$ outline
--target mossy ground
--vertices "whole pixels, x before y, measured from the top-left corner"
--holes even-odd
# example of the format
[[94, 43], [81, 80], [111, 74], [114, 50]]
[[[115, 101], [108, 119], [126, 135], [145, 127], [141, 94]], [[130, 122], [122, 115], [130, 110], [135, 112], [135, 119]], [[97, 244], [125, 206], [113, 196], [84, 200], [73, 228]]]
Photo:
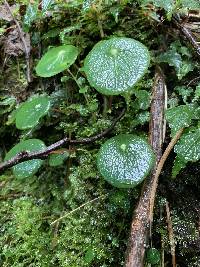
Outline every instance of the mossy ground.
[[[109, 126], [112, 120], [117, 116], [124, 105], [123, 97], [103, 97], [90, 87], [81, 72], [76, 69], [82, 67], [85, 56], [98, 41], [111, 35], [130, 37], [142, 42], [151, 50], [152, 59], [150, 69], [135, 88], [134, 94], [128, 102], [128, 110], [125, 116], [107, 137], [108, 138], [120, 133], [136, 133], [147, 138], [148, 132], [149, 110], [155, 63], [159, 61], [155, 58], [166, 50], [175, 51], [169, 47], [173, 42], [175, 49], [183, 51], [182, 57], [184, 72], [189, 65], [198, 69], [196, 58], [189, 51], [174, 27], [167, 19], [163, 24], [151, 18], [156, 10], [161, 18], [164, 14], [162, 10], [143, 9], [136, 1], [107, 1], [107, 4], [96, 0], [90, 9], [83, 11], [81, 1], [57, 1], [56, 11], [51, 15], [33, 22], [30, 30], [32, 45], [32, 69], [35, 80], [27, 86], [25, 71], [25, 61], [23, 56], [12, 56], [4, 53], [3, 43], [0, 39], [1, 54], [0, 59], [4, 64], [0, 66], [0, 101], [0, 159], [4, 159], [5, 153], [23, 138], [39, 138], [48, 145], [60, 139], [65, 135], [71, 138], [81, 138], [97, 134]], [[97, 152], [106, 138], [92, 144], [66, 147], [70, 156], [62, 166], [50, 167], [47, 159], [37, 174], [29, 179], [16, 179], [9, 169], [0, 176], [0, 266], [5, 267], [47, 266], [74, 267], [80, 266], [109, 267], [123, 266], [125, 253], [133, 210], [139, 198], [141, 188], [122, 190], [114, 188], [105, 182], [98, 172], [96, 166]], [[177, 246], [176, 257], [178, 266], [200, 266], [199, 245], [199, 164], [189, 165], [187, 169], [174, 180], [171, 179], [171, 171], [174, 154], [172, 154], [164, 169], [160, 182], [155, 210], [155, 222], [153, 226], [153, 246], [165, 253], [165, 265], [171, 267], [171, 256], [165, 210], [165, 200], [169, 201], [175, 238]], [[39, 58], [51, 45], [72, 44], [79, 47], [80, 53], [76, 64], [70, 70], [78, 77], [83, 90], [79, 89], [67, 72], [48, 79], [40, 79], [35, 76], [34, 69]], [[48, 94], [54, 106], [49, 113], [32, 132], [18, 131], [13, 122], [15, 106], [36, 94]], [[194, 73], [185, 74], [181, 79], [177, 79], [177, 73], [183, 71], [163, 63], [169, 94], [168, 102], [170, 106], [183, 103], [184, 99], [191, 100], [189, 90], [178, 92], [173, 90], [175, 86], [185, 84], [195, 77]], [[10, 22], [0, 20], [1, 29], [10, 27]], [[21, 6], [21, 21], [24, 14], [25, 1], [17, 1]], [[53, 221], [67, 214], [65, 218], [52, 225]], [[171, 137], [167, 131], [166, 145]]]

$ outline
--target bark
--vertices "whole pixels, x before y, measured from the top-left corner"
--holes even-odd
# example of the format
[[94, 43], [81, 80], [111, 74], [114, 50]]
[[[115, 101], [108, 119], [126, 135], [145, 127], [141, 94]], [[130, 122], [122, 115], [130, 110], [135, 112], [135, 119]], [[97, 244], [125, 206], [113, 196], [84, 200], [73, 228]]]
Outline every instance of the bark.
[[155, 153], [156, 157], [156, 162], [152, 172], [150, 176], [146, 180], [144, 184], [139, 202], [137, 207], [133, 215], [133, 220], [132, 220], [130, 237], [128, 243], [126, 254], [125, 267], [142, 267], [144, 260], [145, 250], [148, 245], [149, 236], [151, 232], [151, 218], [152, 208], [150, 204], [153, 202], [154, 203], [156, 189], [155, 186], [157, 187], [157, 179], [156, 175], [157, 166], [161, 158], [162, 154], [162, 148], [165, 124], [164, 119], [165, 96], [166, 88], [164, 76], [160, 68], [156, 68], [155, 81], [152, 90], [151, 113], [150, 125], [150, 129], [149, 140]]

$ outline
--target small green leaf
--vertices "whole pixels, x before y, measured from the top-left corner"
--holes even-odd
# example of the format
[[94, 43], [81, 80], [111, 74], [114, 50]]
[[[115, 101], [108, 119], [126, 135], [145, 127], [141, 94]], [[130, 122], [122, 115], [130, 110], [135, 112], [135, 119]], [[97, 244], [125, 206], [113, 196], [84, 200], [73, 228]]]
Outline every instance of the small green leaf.
[[179, 155], [179, 157], [178, 155], [174, 161], [173, 167], [172, 170], [172, 178], [174, 178], [178, 175], [181, 170], [182, 169], [186, 167], [186, 163], [184, 159]]
[[153, 0], [154, 5], [158, 7], [160, 7], [167, 11], [168, 12], [172, 12], [173, 9], [175, 4], [174, 1], [175, 0]]
[[93, 249], [91, 247], [89, 248], [88, 249], [85, 254], [84, 259], [85, 262], [87, 263], [91, 263], [95, 257], [95, 253]]
[[194, 64], [187, 59], [184, 60], [179, 52], [180, 48], [178, 43], [176, 42], [175, 42], [170, 45], [170, 49], [166, 52], [162, 54], [158, 57], [158, 61], [167, 63], [175, 68], [178, 79], [181, 80], [186, 74], [194, 69]]
[[200, 96], [200, 85], [199, 83], [196, 87], [195, 92], [195, 98], [199, 98]]
[[64, 160], [68, 158], [69, 157], [69, 153], [66, 151], [63, 152], [59, 154], [51, 154], [49, 160], [49, 165], [52, 167], [54, 167], [62, 165]]
[[195, 162], [199, 160], [200, 158], [200, 128], [198, 128], [194, 130], [182, 135], [182, 136], [176, 145], [175, 144], [174, 150], [177, 154], [178, 157], [183, 159], [185, 162], [189, 162], [190, 161]]
[[155, 161], [155, 157], [151, 147], [143, 138], [129, 134], [121, 134], [110, 139], [105, 142], [100, 149], [98, 154], [97, 161], [97, 166], [101, 174], [105, 179], [106, 181], [110, 183], [114, 186], [121, 188], [132, 188], [136, 186], [143, 181], [150, 171], [153, 166]]
[[135, 91], [134, 94], [135, 94], [137, 98], [135, 102], [134, 103], [134, 107], [140, 109], [145, 110], [149, 108], [150, 104], [150, 98], [151, 94], [145, 90], [137, 90], [139, 91]]
[[17, 110], [16, 115], [16, 127], [21, 130], [28, 129], [32, 128], [38, 124], [40, 118], [44, 116], [48, 111], [50, 107], [50, 101], [48, 97], [44, 96], [39, 96], [39, 97], [29, 100], [22, 104], [20, 108]]
[[174, 50], [173, 51], [172, 49], [168, 51], [159, 56], [159, 61], [161, 62], [165, 62], [169, 64], [170, 66], [174, 66], [177, 71], [181, 68], [182, 62], [182, 60], [181, 55]]
[[96, 0], [83, 0], [83, 4], [82, 7], [83, 11], [88, 11], [92, 5], [95, 1]]
[[66, 46], [61, 46], [50, 49], [40, 60], [36, 67], [36, 72], [38, 76], [45, 77], [50, 77], [55, 75], [69, 68], [75, 61], [78, 55], [78, 50], [75, 46], [71, 45], [64, 45]]
[[166, 118], [169, 123], [169, 125], [171, 129], [171, 136], [174, 136], [177, 131], [182, 128], [190, 126], [191, 122], [194, 117], [195, 109], [196, 109], [194, 105], [182, 105], [175, 107], [171, 108], [166, 111]]
[[24, 15], [24, 20], [23, 22], [25, 31], [29, 31], [30, 26], [31, 28], [32, 21], [33, 23], [36, 19], [38, 14], [38, 1], [34, 1], [36, 2], [34, 4], [30, 3], [29, 4], [26, 10], [25, 17]]
[[128, 38], [115, 37], [108, 40], [102, 41], [96, 44], [87, 56], [84, 63], [84, 70], [87, 76], [89, 83], [98, 91], [103, 94], [110, 95], [115, 95], [127, 93], [131, 91], [133, 86], [142, 78], [146, 71], [149, 65], [150, 56], [148, 50], [144, 45], [134, 39]]
[[155, 248], [151, 248], [147, 250], [146, 258], [147, 262], [153, 265], [154, 264], [158, 264], [160, 261], [161, 256], [160, 258], [160, 252]]
[[47, 32], [43, 34], [42, 39], [47, 40], [49, 38], [53, 38], [59, 35], [60, 33], [60, 28], [54, 28], [52, 29]]
[[54, 2], [54, 0], [42, 0], [42, 13], [44, 14], [47, 10], [51, 8], [51, 7]]
[[0, 95], [0, 114], [3, 114], [11, 111], [16, 104], [16, 98], [13, 96], [3, 97], [3, 96], [1, 97]]
[[187, 104], [188, 100], [188, 99], [191, 95], [193, 93], [193, 89], [191, 87], [185, 86], [176, 86], [174, 90], [178, 92], [179, 95], [181, 95], [184, 103]]
[[181, 3], [182, 7], [190, 9], [200, 9], [200, 4], [199, 0], [181, 0]]
[[[45, 145], [41, 140], [37, 139], [31, 139], [20, 142], [16, 145], [6, 154], [5, 161], [9, 160], [17, 154], [21, 152], [34, 152], [38, 151], [43, 150], [47, 147]], [[39, 159], [33, 159], [35, 160], [30, 160], [18, 164], [12, 168], [14, 176], [21, 179], [29, 177], [35, 174], [41, 166], [43, 161]]]

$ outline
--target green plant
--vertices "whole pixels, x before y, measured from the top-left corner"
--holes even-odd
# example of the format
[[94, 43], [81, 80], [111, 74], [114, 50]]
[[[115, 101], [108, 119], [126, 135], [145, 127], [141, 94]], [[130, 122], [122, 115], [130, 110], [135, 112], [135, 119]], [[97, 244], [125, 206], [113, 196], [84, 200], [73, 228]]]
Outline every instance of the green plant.
[[[150, 56], [147, 48], [138, 41], [128, 38], [112, 38], [109, 40], [99, 42], [86, 57], [83, 70], [84, 70], [91, 85], [101, 93], [114, 95], [121, 94], [131, 94], [133, 87], [145, 73], [149, 65]], [[153, 164], [153, 154], [147, 144], [141, 139], [124, 135], [117, 137], [121, 143], [123, 138], [125, 139], [120, 146], [127, 146], [128, 151], [124, 147], [124, 155], [121, 154], [115, 155], [111, 162], [115, 162], [117, 157], [122, 158], [121, 164], [116, 167], [119, 173], [114, 175], [112, 184], [118, 185], [122, 187], [134, 187], [145, 178]], [[52, 48], [42, 57], [36, 67], [36, 74], [42, 77], [51, 77], [69, 68], [76, 60], [78, 53], [78, 49], [71, 45]], [[50, 105], [49, 98], [41, 96], [30, 100], [24, 103], [17, 111], [15, 116], [16, 120], [16, 125], [18, 129], [27, 129], [32, 128], [37, 125], [40, 118], [48, 112]], [[52, 162], [52, 155], [50, 162], [51, 166], [59, 165], [63, 160], [60, 154], [60, 160], [56, 159]], [[103, 162], [106, 163], [107, 159], [101, 160], [99, 155], [98, 164], [101, 171], [103, 170]], [[10, 154], [21, 152], [21, 148], [8, 153], [10, 159]], [[81, 80], [71, 75], [75, 82], [79, 85]], [[27, 169], [27, 165], [22, 164], [15, 166], [18, 167], [19, 165], [22, 172], [23, 166]], [[137, 145], [141, 149], [135, 157], [135, 154]], [[117, 177], [121, 172], [125, 172], [123, 177]], [[128, 165], [132, 161], [132, 172]], [[102, 152], [108, 153], [103, 148], [100, 154], [102, 158]], [[32, 170], [33, 161], [29, 162]], [[109, 168], [107, 165], [105, 168], [109, 173]], [[38, 168], [34, 168], [33, 174], [35, 173]], [[24, 176], [31, 175], [30, 171]], [[103, 171], [104, 176], [109, 176]], [[119, 179], [119, 181], [114, 182], [114, 179]], [[127, 153], [127, 159], [124, 158]], [[143, 171], [140, 165], [143, 166]], [[130, 177], [130, 172], [133, 177]], [[16, 174], [16, 170], [13, 172]]]
[[[45, 145], [41, 140], [37, 139], [27, 139], [29, 140], [22, 141], [13, 147], [6, 155], [5, 160], [8, 160], [15, 156], [16, 154], [21, 153], [34, 152], [38, 151], [45, 150], [46, 146]], [[34, 160], [27, 161], [16, 165], [16, 166], [13, 167], [13, 172], [16, 177], [22, 179], [22, 178], [26, 178], [35, 174], [42, 164], [42, 160], [38, 159], [34, 159]]]
[[97, 43], [87, 56], [84, 63], [84, 70], [87, 76], [89, 83], [98, 91], [103, 94], [109, 95], [128, 94], [133, 88], [133, 87], [142, 77], [145, 73], [149, 65], [150, 58], [149, 53], [147, 49], [144, 45], [137, 41], [133, 39], [127, 38], [116, 38], [116, 37], [108, 40]]
[[40, 118], [41, 118], [49, 111], [50, 105], [50, 101], [48, 97], [44, 96], [37, 96], [39, 97], [35, 97], [23, 103], [17, 110], [15, 116], [16, 127], [21, 130], [30, 129], [36, 126], [39, 122]]
[[141, 183], [148, 174], [153, 166], [155, 162], [155, 157], [153, 153], [152, 149], [148, 143], [142, 138], [137, 136], [131, 135], [118, 135], [106, 141], [102, 146], [98, 154], [97, 162], [98, 168], [103, 177], [110, 183], [114, 186], [121, 188], [129, 188], [134, 187]]
[[39, 62], [36, 67], [36, 72], [38, 76], [45, 77], [50, 77], [55, 75], [65, 70], [71, 66], [75, 61], [78, 55], [78, 49], [75, 47], [71, 45], [67, 45], [65, 46], [61, 46], [53, 48], [52, 48], [44, 55], [43, 56]]
[[[198, 0], [163, 1], [159, 0], [129, 0], [111, 1], [87, 0], [61, 1], [38, 1], [16, 0], [13, 6], [9, 1], [15, 19], [26, 33], [20, 36], [17, 26], [5, 6], [4, 1], [0, 1], [0, 59], [2, 63], [0, 67], [0, 170], [4, 171], [0, 178], [0, 243], [0, 266], [25, 266], [58, 267], [96, 266], [107, 267], [124, 266], [124, 252], [126, 248], [132, 212], [140, 196], [140, 185], [133, 188], [118, 188], [109, 184], [110, 174], [104, 179], [96, 161], [105, 145], [115, 138], [132, 135], [147, 144], [148, 122], [154, 111], [149, 109], [152, 98], [151, 91], [154, 86], [154, 75], [155, 65], [159, 65], [164, 72], [168, 93], [166, 119], [168, 123], [164, 148], [180, 128], [185, 127], [182, 137], [175, 147], [176, 156], [172, 152], [162, 171], [157, 199], [165, 197], [169, 201], [175, 240], [177, 265], [199, 266], [198, 245], [198, 234], [199, 158], [199, 71], [198, 53], [195, 57], [194, 43], [189, 43], [187, 37], [182, 39], [185, 29], [198, 41]], [[118, 86], [109, 88], [104, 84], [98, 87], [92, 74], [97, 69], [89, 64], [93, 54], [97, 53], [103, 58], [105, 54], [99, 54], [101, 47], [110, 44], [116, 45], [119, 40], [125, 40], [141, 47], [146, 59], [146, 70], [133, 83], [129, 78], [129, 69], [133, 70], [137, 69], [124, 47], [118, 56], [118, 49], [111, 49], [111, 55], [95, 75], [100, 74], [99, 79], [103, 76], [101, 70], [107, 71], [112, 70], [110, 77], [117, 77], [115, 85], [124, 84], [123, 90]], [[152, 230], [152, 244], [161, 255], [165, 254], [165, 265], [171, 261], [170, 246], [166, 222], [165, 206], [159, 206], [157, 202], [154, 208], [154, 220]], [[16, 146], [21, 147], [14, 154], [16, 161], [9, 161], [10, 166], [30, 154], [33, 158], [12, 167], [12, 170], [19, 167], [19, 172], [13, 173], [6, 166], [5, 155]], [[29, 152], [31, 147], [30, 143], [25, 147], [20, 144], [36, 139], [43, 143], [42, 147]], [[43, 166], [23, 176], [25, 164], [28, 170], [37, 159]], [[125, 96], [128, 108], [122, 120], [113, 124], [124, 106]], [[27, 82], [27, 60], [30, 60], [30, 72], [33, 82]], [[21, 37], [25, 37], [25, 43], [30, 52], [23, 57], [24, 48]], [[152, 264], [159, 265], [154, 259], [145, 257], [146, 265]], [[71, 143], [68, 141], [80, 141], [85, 138], [86, 143]], [[128, 140], [124, 138], [121, 143], [123, 149]], [[127, 61], [129, 65], [124, 72], [122, 67]], [[131, 55], [139, 56], [132, 49]], [[149, 69], [149, 53], [151, 57], [151, 64]], [[48, 65], [43, 59], [47, 56]], [[97, 138], [90, 142], [91, 136]], [[41, 104], [40, 109], [35, 108]]]

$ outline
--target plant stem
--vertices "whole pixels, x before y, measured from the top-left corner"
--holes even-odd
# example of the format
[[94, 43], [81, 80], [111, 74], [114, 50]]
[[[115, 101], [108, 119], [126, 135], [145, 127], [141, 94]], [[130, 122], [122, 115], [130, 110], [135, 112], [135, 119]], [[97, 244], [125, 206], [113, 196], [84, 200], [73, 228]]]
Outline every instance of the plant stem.
[[96, 141], [102, 138], [108, 134], [115, 126], [119, 120], [123, 117], [126, 111], [125, 107], [119, 115], [112, 123], [110, 127], [106, 129], [102, 132], [94, 136], [86, 138], [74, 140], [70, 140], [70, 139], [66, 137], [54, 143], [49, 146], [44, 150], [39, 151], [35, 152], [31, 152], [23, 151], [19, 153], [10, 159], [10, 160], [0, 163], [0, 173], [6, 169], [7, 169], [19, 163], [32, 159], [42, 159], [47, 158], [50, 153], [55, 150], [67, 144], [71, 144], [75, 145], [80, 144], [88, 144]]
[[[80, 90], [81, 89], [82, 89], [77, 80], [77, 79], [73, 73], [68, 69], [67, 71], [71, 76], [76, 83]], [[83, 94], [84, 96], [87, 104], [89, 107], [89, 100], [86, 94], [84, 93]]]
[[87, 205], [92, 203], [98, 200], [106, 198], [108, 196], [108, 192], [107, 194], [97, 197], [96, 198], [89, 201], [81, 205], [75, 209], [71, 211], [66, 213], [66, 214], [52, 222], [50, 225], [52, 226], [64, 219], [73, 214], [74, 213]]

